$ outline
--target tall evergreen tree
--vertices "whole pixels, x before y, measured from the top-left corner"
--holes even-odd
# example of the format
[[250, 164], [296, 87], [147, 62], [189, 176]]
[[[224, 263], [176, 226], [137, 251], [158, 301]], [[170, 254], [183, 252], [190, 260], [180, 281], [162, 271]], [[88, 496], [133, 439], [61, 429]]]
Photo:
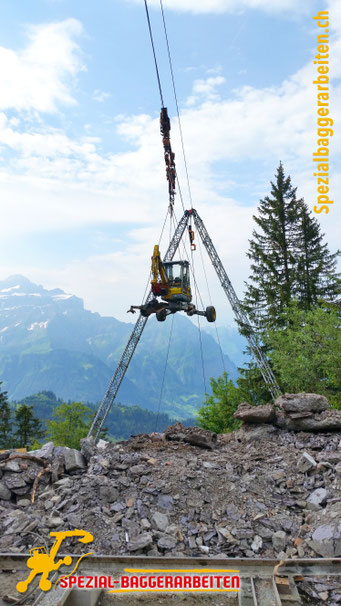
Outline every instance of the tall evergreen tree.
[[253, 230], [249, 251], [246, 255], [251, 259], [251, 273], [244, 300], [244, 306], [250, 317], [252, 323], [258, 331], [268, 326], [276, 325], [279, 315], [289, 303], [294, 293], [295, 285], [295, 245], [298, 239], [298, 228], [297, 221], [303, 201], [296, 198], [296, 189], [292, 187], [290, 177], [285, 177], [283, 167], [280, 162], [275, 183], [271, 182], [271, 194], [260, 201], [259, 214], [253, 217], [260, 230]]
[[272, 187], [271, 194], [260, 201], [259, 214], [253, 218], [260, 230], [254, 230], [247, 255], [251, 260], [251, 270], [250, 281], [247, 285], [243, 306], [248, 313], [254, 327], [259, 331], [278, 326], [284, 317], [282, 313], [293, 300], [297, 300], [301, 308], [309, 309], [321, 299], [334, 300], [338, 292], [336, 268], [336, 254], [331, 254], [328, 249], [328, 245], [323, 242], [324, 235], [316, 218], [313, 218], [304, 200], [296, 198], [296, 189], [292, 186], [290, 176], [285, 177], [281, 162], [277, 171], [275, 183], [271, 183]]
[[34, 441], [44, 438], [45, 434], [42, 428], [39, 418], [33, 416], [33, 406], [29, 406], [24, 403], [17, 408], [15, 412], [16, 428], [14, 435], [16, 447], [29, 448]]
[[321, 299], [329, 301], [333, 301], [337, 295], [340, 287], [338, 283], [338, 278], [336, 272], [336, 258], [338, 253], [332, 254], [329, 252], [327, 243], [323, 243], [324, 234], [321, 233], [320, 226], [316, 218], [312, 216], [306, 204], [303, 202], [298, 220], [298, 234], [296, 256], [297, 254], [296, 281], [296, 296], [300, 307], [304, 309], [310, 309]]
[[[11, 431], [12, 427], [11, 420], [11, 412], [7, 397], [7, 392], [0, 389], [0, 449], [6, 449], [11, 447]], [[2, 383], [0, 382], [0, 388]]]
[[[268, 330], [284, 328], [290, 320], [290, 314], [284, 313], [292, 302], [296, 301], [301, 309], [310, 310], [322, 299], [333, 301], [337, 295], [340, 283], [336, 273], [336, 254], [330, 254], [327, 244], [323, 243], [323, 238], [318, 221], [312, 216], [303, 200], [296, 197], [296, 189], [292, 186], [290, 177], [285, 177], [283, 167], [280, 162], [270, 195], [261, 200], [257, 215], [253, 218], [260, 229], [253, 232], [248, 255], [251, 261], [251, 270], [250, 281], [246, 285], [244, 307], [250, 318], [251, 326], [240, 326], [241, 333], [246, 334], [253, 328], [258, 334], [261, 346], [267, 351], [262, 344], [262, 337]], [[241, 369], [241, 376], [237, 383], [250, 400], [257, 404], [267, 400], [267, 392], [259, 370], [252, 361], [247, 369]]]

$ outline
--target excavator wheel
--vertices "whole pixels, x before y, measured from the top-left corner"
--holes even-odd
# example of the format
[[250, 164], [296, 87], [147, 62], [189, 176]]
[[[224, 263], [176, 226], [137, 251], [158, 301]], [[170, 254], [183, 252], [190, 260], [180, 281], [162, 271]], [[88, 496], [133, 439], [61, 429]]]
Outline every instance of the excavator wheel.
[[208, 322], [214, 322], [216, 319], [216, 311], [214, 307], [213, 306], [209, 306], [206, 308], [205, 317], [206, 317]]
[[164, 309], [156, 313], [156, 317], [159, 322], [162, 322], [166, 320], [166, 315], [167, 317], [166, 310]]

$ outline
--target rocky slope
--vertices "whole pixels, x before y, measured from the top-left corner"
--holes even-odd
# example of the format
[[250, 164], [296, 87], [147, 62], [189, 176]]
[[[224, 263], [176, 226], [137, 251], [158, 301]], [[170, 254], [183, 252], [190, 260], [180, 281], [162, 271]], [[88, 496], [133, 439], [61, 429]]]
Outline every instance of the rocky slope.
[[[83, 455], [77, 451], [48, 444], [34, 454], [41, 457], [47, 469], [39, 481], [34, 504], [30, 503], [33, 481], [41, 467], [39, 463], [21, 458], [12, 459], [9, 452], [0, 455], [0, 551], [26, 551], [43, 539], [48, 543], [50, 530], [83, 528], [94, 534], [94, 548], [97, 553], [159, 555], [265, 557], [291, 558], [302, 557], [341, 557], [341, 413], [335, 410], [334, 415], [338, 420], [340, 430], [329, 433], [295, 432], [265, 424], [247, 424], [235, 433], [219, 436], [215, 442], [200, 436], [196, 443], [207, 448], [192, 445], [191, 433], [197, 436], [198, 430], [176, 426], [161, 434], [140, 435], [117, 445], [105, 443], [96, 447], [87, 440], [83, 443]], [[77, 544], [70, 544], [67, 549], [77, 554]]]

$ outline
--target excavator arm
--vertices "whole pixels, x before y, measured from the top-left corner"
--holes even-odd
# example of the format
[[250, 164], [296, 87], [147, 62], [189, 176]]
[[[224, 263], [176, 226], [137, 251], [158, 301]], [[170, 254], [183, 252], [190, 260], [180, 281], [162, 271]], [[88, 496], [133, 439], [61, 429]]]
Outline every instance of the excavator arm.
[[169, 282], [167, 274], [164, 266], [161, 259], [159, 247], [158, 245], [155, 245], [153, 254], [152, 259], [152, 278], [151, 282], [153, 294], [158, 295], [163, 294], [167, 294], [169, 287]]

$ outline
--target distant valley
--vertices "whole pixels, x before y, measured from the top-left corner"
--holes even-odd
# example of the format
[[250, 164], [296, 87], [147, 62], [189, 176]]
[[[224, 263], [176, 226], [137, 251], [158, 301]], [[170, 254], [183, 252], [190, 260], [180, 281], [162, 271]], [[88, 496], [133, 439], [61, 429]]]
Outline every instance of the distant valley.
[[[48, 290], [22, 276], [12, 276], [6, 280], [0, 282], [0, 379], [11, 400], [20, 400], [26, 396], [46, 390], [54, 392], [59, 398], [96, 403], [102, 399], [114, 370], [131, 332], [133, 325], [86, 310], [81, 299], [57, 289]], [[175, 418], [185, 418], [193, 415], [204, 399], [205, 392], [198, 329], [186, 316], [175, 314], [160, 410]], [[118, 394], [117, 401], [127, 405], [137, 405], [153, 411], [158, 409], [172, 319], [162, 323], [150, 318]], [[209, 390], [209, 378], [221, 375], [223, 371], [222, 357], [212, 326], [205, 327], [201, 332], [206, 390]], [[242, 345], [237, 330], [227, 328], [222, 331], [221, 345], [224, 351], [224, 365], [230, 377], [235, 380], [238, 375], [237, 366], [225, 352], [229, 348], [238, 365], [241, 359]]]

